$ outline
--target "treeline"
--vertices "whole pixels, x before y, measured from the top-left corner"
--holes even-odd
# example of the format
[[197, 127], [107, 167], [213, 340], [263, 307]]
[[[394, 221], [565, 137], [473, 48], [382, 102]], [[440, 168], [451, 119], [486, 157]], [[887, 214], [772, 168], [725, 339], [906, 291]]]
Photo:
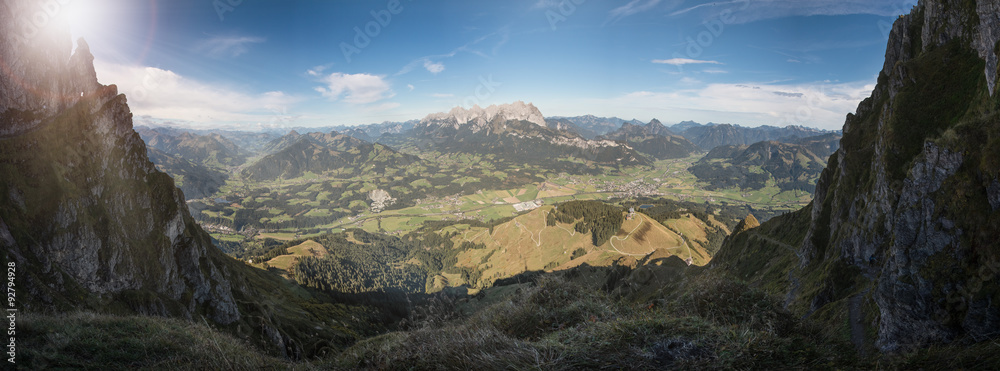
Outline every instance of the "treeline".
[[330, 254], [322, 258], [308, 257], [300, 259], [293, 269], [295, 280], [304, 286], [341, 293], [354, 294], [377, 292], [384, 293], [420, 293], [424, 291], [425, 273], [417, 268], [404, 263], [412, 247], [409, 243], [395, 237], [377, 234], [371, 234], [359, 229], [348, 230], [360, 244], [349, 241], [346, 233], [329, 234], [311, 239], [327, 248]]
[[[625, 219], [622, 208], [606, 204], [599, 201], [571, 201], [557, 206], [554, 217], [555, 220], [564, 223], [572, 223], [581, 219], [574, 227], [579, 233], [592, 233], [592, 242], [596, 247], [604, 244], [621, 229]], [[546, 224], [553, 224], [548, 219]]]
[[[213, 243], [222, 251], [227, 254], [241, 260], [252, 259], [256, 262], [265, 261], [261, 259], [275, 249], [284, 245], [282, 242], [269, 238], [261, 240], [245, 238], [243, 241], [235, 241], [213, 240]], [[267, 259], [270, 260], [273, 256]]]

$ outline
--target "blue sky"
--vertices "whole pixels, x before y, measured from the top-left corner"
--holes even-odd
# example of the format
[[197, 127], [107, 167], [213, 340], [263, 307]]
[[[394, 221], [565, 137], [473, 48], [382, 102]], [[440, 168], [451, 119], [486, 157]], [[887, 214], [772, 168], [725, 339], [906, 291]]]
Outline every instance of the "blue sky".
[[888, 28], [898, 15], [909, 12], [916, 0], [741, 0], [731, 1], [655, 0], [608, 1], [588, 0], [460, 1], [403, 0], [385, 1], [145, 0], [141, 1], [77, 0], [62, 8], [76, 35], [88, 39], [102, 84], [115, 83], [127, 95], [138, 122], [168, 122], [182, 126], [254, 129], [261, 127], [349, 125], [416, 119], [457, 106], [501, 104], [519, 100], [533, 103], [547, 116], [599, 115], [648, 120], [656, 118], [668, 124], [689, 120], [747, 125], [801, 125], [838, 130], [860, 100], [869, 95], [882, 66]]

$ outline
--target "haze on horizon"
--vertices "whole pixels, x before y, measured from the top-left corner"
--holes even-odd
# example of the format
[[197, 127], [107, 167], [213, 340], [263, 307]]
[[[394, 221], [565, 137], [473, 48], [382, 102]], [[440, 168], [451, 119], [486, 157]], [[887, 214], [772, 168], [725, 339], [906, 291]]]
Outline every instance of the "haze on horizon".
[[128, 97], [137, 124], [168, 124], [198, 128], [260, 129], [266, 127], [309, 127], [364, 124], [415, 119], [460, 106], [531, 102], [547, 116], [594, 115], [646, 121], [656, 118], [668, 125], [688, 120], [744, 125], [799, 125], [839, 131], [845, 118], [871, 91], [882, 66], [889, 27], [898, 16], [908, 12], [917, 1], [763, 0], [706, 1], [674, 0], [633, 0], [626, 2], [603, 2], [595, 0], [533, 0], [486, 2], [392, 0], [339, 2], [206, 0], [124, 2], [91, 0], [84, 6], [71, 2], [58, 8], [61, 17], [69, 18], [74, 37], [85, 37], [93, 53], [100, 82], [117, 85]]

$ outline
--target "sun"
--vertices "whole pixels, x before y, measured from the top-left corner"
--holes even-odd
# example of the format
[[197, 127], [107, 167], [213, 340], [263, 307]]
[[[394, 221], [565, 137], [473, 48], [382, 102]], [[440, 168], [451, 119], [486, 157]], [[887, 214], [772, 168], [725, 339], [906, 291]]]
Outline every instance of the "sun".
[[[74, 38], [94, 38], [99, 36], [103, 32], [103, 28], [106, 20], [103, 19], [106, 13], [102, 11], [106, 2], [98, 0], [76, 0], [74, 1], [65, 1], [56, 14], [54, 20], [61, 23], [70, 30]], [[53, 3], [62, 3], [57, 1]]]

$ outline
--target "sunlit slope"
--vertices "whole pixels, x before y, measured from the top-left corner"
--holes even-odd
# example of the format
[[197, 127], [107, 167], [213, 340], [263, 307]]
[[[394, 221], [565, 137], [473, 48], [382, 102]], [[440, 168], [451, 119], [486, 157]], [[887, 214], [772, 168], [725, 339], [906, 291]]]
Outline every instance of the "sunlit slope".
[[[465, 242], [485, 245], [486, 249], [471, 249], [459, 253], [457, 267], [479, 268], [483, 272], [482, 277], [489, 281], [510, 277], [526, 271], [561, 270], [584, 264], [595, 266], [607, 266], [623, 258], [641, 259], [658, 250], [668, 256], [677, 256], [682, 259], [691, 259], [693, 264], [704, 265], [709, 262], [710, 256], [701, 245], [707, 244], [705, 224], [690, 216], [668, 221], [665, 226], [640, 213], [625, 221], [616, 235], [600, 246], [593, 246], [591, 234], [578, 232], [572, 224], [557, 222], [555, 226], [547, 226], [546, 217], [554, 210], [554, 206], [545, 206], [490, 229], [458, 225], [445, 228], [440, 233], [458, 232], [454, 239], [457, 246]], [[460, 284], [452, 276], [447, 281], [449, 286]]]

